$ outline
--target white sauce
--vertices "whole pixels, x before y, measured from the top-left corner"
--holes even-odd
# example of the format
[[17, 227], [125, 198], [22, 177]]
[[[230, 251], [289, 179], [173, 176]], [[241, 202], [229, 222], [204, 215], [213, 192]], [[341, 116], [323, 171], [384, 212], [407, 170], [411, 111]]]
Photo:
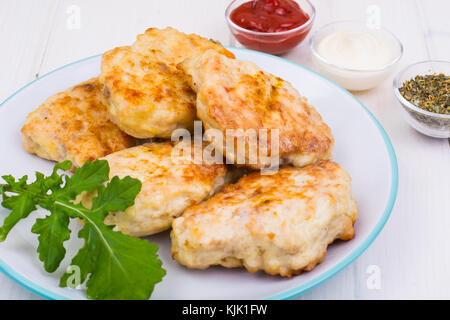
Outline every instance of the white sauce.
[[327, 36], [319, 42], [316, 48], [317, 53], [329, 63], [333, 64], [342, 68], [357, 70], [367, 70], [381, 68], [392, 62], [394, 53], [392, 47], [384, 40], [368, 32], [358, 31], [349, 31], [337, 31]]
[[351, 30], [343, 30], [341, 31], [336, 31], [326, 36], [318, 43], [314, 47], [317, 54], [312, 56], [315, 64], [319, 72], [338, 83], [345, 88], [349, 90], [364, 90], [372, 88], [378, 85], [381, 81], [385, 79], [392, 69], [394, 60], [400, 52], [401, 48], [396, 49], [393, 44], [384, 38], [376, 34], [369, 31]]

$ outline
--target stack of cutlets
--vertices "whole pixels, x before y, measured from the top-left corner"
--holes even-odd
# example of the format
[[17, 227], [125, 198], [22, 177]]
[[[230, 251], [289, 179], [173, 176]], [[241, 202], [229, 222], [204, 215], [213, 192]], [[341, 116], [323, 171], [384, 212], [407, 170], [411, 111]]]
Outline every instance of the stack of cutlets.
[[[172, 256], [186, 267], [204, 269], [214, 264], [229, 267], [244, 267], [251, 272], [262, 270], [270, 274], [289, 276], [312, 268], [324, 258], [328, 245], [336, 239], [350, 240], [353, 236], [357, 210], [352, 194], [350, 176], [336, 163], [331, 161], [334, 138], [319, 114], [289, 82], [265, 72], [251, 62], [241, 61], [217, 42], [192, 34], [187, 35], [172, 28], [160, 29], [150, 28], [131, 45], [112, 49], [103, 55], [100, 75], [47, 99], [38, 109], [30, 113], [22, 130], [24, 149], [43, 158], [56, 161], [71, 160], [75, 168], [95, 159], [106, 159], [110, 167], [110, 178], [130, 176], [142, 181], [142, 188], [133, 206], [122, 212], [111, 212], [104, 222], [115, 226], [114, 230], [138, 237], [151, 235], [171, 228]], [[195, 120], [201, 120], [205, 134], [200, 144], [193, 139], [176, 142], [170, 140], [176, 129], [192, 134]], [[229, 147], [225, 140], [232, 131], [232, 140], [241, 147]], [[84, 194], [83, 205], [89, 206], [92, 195]], [[208, 161], [202, 156], [210, 154], [215, 161]]]

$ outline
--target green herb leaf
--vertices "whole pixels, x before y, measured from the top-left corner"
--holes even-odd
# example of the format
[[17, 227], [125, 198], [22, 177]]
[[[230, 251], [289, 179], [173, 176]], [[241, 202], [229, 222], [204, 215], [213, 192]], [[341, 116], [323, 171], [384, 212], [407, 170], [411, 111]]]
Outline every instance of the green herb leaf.
[[125, 177], [124, 179], [120, 179], [116, 176], [110, 181], [106, 187], [101, 187], [97, 189], [98, 196], [93, 199], [92, 208], [90, 209], [95, 212], [103, 214], [105, 218], [109, 211], [123, 211], [134, 204], [134, 201], [141, 188], [141, 184], [139, 180], [134, 179], [130, 177]]
[[[0, 242], [5, 240], [11, 229], [22, 219], [27, 218], [30, 213], [38, 208], [35, 206], [38, 204], [51, 211], [53, 200], [53, 195], [47, 195], [49, 190], [54, 191], [61, 189], [61, 185], [65, 176], [59, 176], [57, 172], [59, 169], [66, 170], [72, 166], [71, 161], [66, 161], [55, 165], [52, 175], [46, 178], [42, 173], [36, 171], [36, 179], [32, 184], [27, 184], [28, 176], [25, 176], [16, 181], [16, 179], [10, 175], [2, 176], [3, 180], [8, 184], [1, 185], [0, 191], [3, 199], [2, 206], [13, 211], [4, 219], [4, 224], [0, 229]], [[7, 193], [12, 193], [16, 195], [8, 196]]]
[[[58, 268], [66, 253], [63, 243], [70, 238], [69, 218], [82, 219], [84, 226], [77, 235], [84, 240], [84, 245], [72, 260], [72, 266], [78, 266], [80, 274], [78, 285], [87, 281], [87, 293], [89, 298], [102, 299], [148, 299], [156, 283], [160, 282], [165, 274], [161, 261], [157, 257], [157, 246], [145, 240], [134, 238], [112, 230], [114, 226], [106, 226], [103, 221], [110, 211], [122, 211], [134, 204], [135, 199], [141, 188], [141, 184], [139, 180], [128, 177], [123, 178], [113, 177], [110, 182], [104, 185], [109, 179], [109, 166], [106, 160], [97, 160], [93, 162], [88, 162], [82, 167], [76, 170], [72, 177], [58, 173], [58, 170], [68, 170], [72, 165], [69, 160], [56, 165], [51, 175], [47, 177], [37, 171], [35, 182], [28, 184], [26, 175], [17, 181], [11, 176], [4, 176], [5, 184], [0, 185], [0, 193], [3, 199], [2, 206], [13, 211], [4, 219], [4, 224], [0, 229], [0, 241], [4, 241], [11, 230], [20, 220], [25, 218], [39, 206], [50, 211], [50, 215], [36, 220], [31, 232], [38, 234], [39, 245], [38, 250], [40, 260], [44, 262], [45, 271], [53, 272]], [[97, 196], [93, 199], [92, 208], [88, 209], [81, 204], [76, 204], [72, 201], [83, 192], [92, 192], [97, 190]], [[61, 279], [60, 285], [64, 287], [69, 285], [70, 273], [66, 272]]]
[[[93, 199], [90, 212], [82, 206], [57, 201], [57, 205], [69, 210], [73, 216], [83, 219], [84, 227], [79, 233], [79, 237], [85, 239], [85, 245], [74, 258], [71, 265], [80, 267], [80, 279], [83, 283], [90, 273], [87, 293], [89, 298], [100, 299], [147, 299], [153, 290], [154, 285], [162, 280], [165, 272], [161, 267], [161, 262], [156, 258], [157, 246], [148, 242], [134, 238], [112, 230], [112, 226], [107, 226], [102, 223], [108, 212], [123, 210], [134, 204], [134, 200], [141, 188], [140, 181], [127, 177], [121, 179], [114, 177], [107, 185], [97, 188], [98, 195]], [[60, 285], [65, 288], [72, 273], [66, 273], [61, 280]]]
[[56, 198], [61, 198], [73, 200], [76, 196], [84, 191], [91, 192], [95, 190], [100, 187], [105, 182], [109, 180], [109, 166], [107, 160], [96, 160], [92, 162], [87, 161], [82, 167], [76, 170], [71, 178], [66, 177], [66, 183], [64, 187], [56, 192], [55, 195]]
[[39, 259], [44, 263], [44, 267], [47, 272], [53, 272], [58, 268], [66, 253], [63, 243], [70, 238], [69, 217], [65, 212], [54, 207], [50, 215], [46, 216], [45, 218], [37, 219], [32, 228], [32, 232], [39, 235], [38, 239], [39, 245], [37, 250], [39, 254]]
[[[90, 274], [87, 284], [87, 296], [92, 299], [148, 299], [156, 283], [160, 282], [166, 273], [161, 267], [162, 263], [157, 257], [157, 246], [147, 241], [130, 237], [119, 232], [112, 231], [112, 227], [104, 225], [102, 215], [95, 215], [84, 218], [85, 225], [78, 235], [81, 238], [85, 239], [85, 244], [72, 261], [70, 265], [80, 267], [80, 278], [83, 283]], [[67, 273], [61, 278], [60, 286], [66, 287], [71, 274]], [[86, 209], [79, 205], [75, 205], [80, 216], [87, 214]]]
[[11, 230], [20, 220], [26, 218], [32, 211], [36, 210], [36, 206], [31, 193], [23, 193], [15, 196], [4, 198], [2, 202], [2, 206], [13, 211], [5, 218], [3, 226], [0, 229], [0, 242], [4, 241]]

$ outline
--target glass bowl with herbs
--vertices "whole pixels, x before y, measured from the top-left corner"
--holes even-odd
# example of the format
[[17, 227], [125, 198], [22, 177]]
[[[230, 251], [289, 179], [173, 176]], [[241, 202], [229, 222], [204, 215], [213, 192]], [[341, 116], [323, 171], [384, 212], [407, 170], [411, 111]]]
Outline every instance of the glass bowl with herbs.
[[400, 71], [394, 80], [394, 92], [402, 107], [403, 113], [406, 120], [414, 129], [426, 135], [437, 138], [450, 138], [450, 62], [433, 60], [435, 61], [424, 61], [413, 64]]

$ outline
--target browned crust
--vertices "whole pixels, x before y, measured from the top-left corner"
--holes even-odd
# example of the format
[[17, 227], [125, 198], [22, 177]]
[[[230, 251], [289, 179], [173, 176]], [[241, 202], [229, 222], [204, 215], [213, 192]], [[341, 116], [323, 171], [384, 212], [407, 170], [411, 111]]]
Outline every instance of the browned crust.
[[[172, 241], [171, 251], [173, 258], [189, 268], [204, 269], [212, 265], [220, 265], [228, 268], [243, 267], [250, 272], [261, 270], [269, 274], [289, 277], [312, 269], [324, 259], [327, 251], [327, 246], [337, 239], [350, 241], [354, 236], [354, 223], [357, 217], [357, 209], [351, 191], [351, 177], [336, 163], [331, 161], [320, 161], [319, 163], [302, 168], [286, 167], [282, 168], [274, 175], [263, 175], [259, 172], [253, 172], [243, 177], [235, 184], [225, 186], [221, 191], [211, 198], [186, 210], [181, 218], [174, 223], [171, 235]], [[302, 224], [311, 219], [322, 219], [314, 216], [321, 210], [327, 219], [315, 235], [321, 238], [303, 238], [301, 231], [306, 233]], [[264, 258], [267, 253], [272, 257], [279, 255], [279, 264], [274, 264]], [[239, 240], [227, 238], [228, 232], [235, 232]], [[293, 209], [293, 204], [300, 204], [302, 209]], [[325, 204], [326, 208], [318, 209], [320, 204]], [[290, 258], [301, 259], [291, 262]], [[299, 228], [292, 229], [292, 223]], [[324, 239], [317, 243], [314, 239]], [[207, 228], [215, 228], [213, 232]]]
[[[266, 145], [260, 141], [259, 129], [267, 130], [267, 155], [271, 156], [271, 133], [275, 128], [279, 133], [279, 155], [283, 165], [284, 157], [296, 154], [300, 156], [313, 154], [317, 160], [324, 159], [330, 159], [334, 141], [331, 131], [318, 112], [297, 91], [290, 83], [272, 75], [264, 72], [251, 63], [228, 59], [209, 50], [202, 57], [185, 61], [177, 66], [191, 76], [190, 83], [197, 93], [197, 115], [204, 122], [206, 129], [213, 128], [224, 132], [231, 129], [254, 130], [258, 133], [256, 144], [261, 145]], [[248, 167], [256, 169], [266, 166], [265, 164], [250, 164], [246, 161]], [[246, 144], [250, 144], [249, 137], [245, 135], [244, 140]]]
[[50, 97], [37, 109], [29, 114], [26, 122], [21, 130], [23, 137], [23, 146], [28, 152], [36, 154], [46, 159], [58, 161], [71, 160], [75, 167], [79, 167], [86, 161], [92, 161], [112, 153], [135, 145], [135, 140], [123, 132], [113, 123], [109, 120], [107, 110], [103, 96], [103, 86], [96, 77]]

